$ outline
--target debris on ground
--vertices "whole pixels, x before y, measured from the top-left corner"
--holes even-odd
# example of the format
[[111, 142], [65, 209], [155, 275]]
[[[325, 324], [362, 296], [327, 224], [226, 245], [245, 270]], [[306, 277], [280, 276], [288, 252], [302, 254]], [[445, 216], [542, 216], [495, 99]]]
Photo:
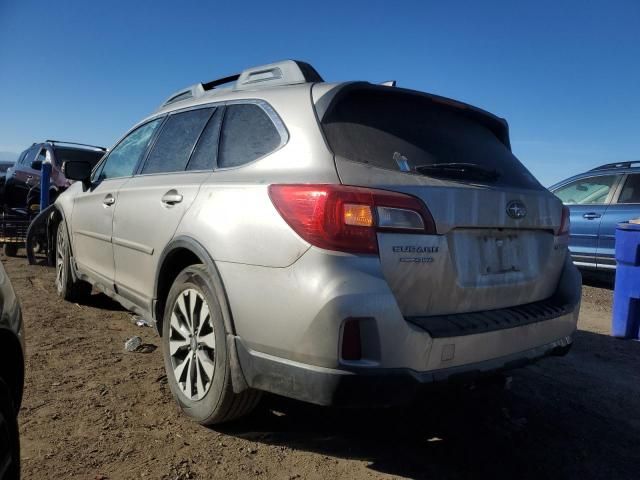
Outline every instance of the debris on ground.
[[144, 318], [137, 315], [132, 315], [131, 319], [134, 324], [140, 327], [152, 327], [152, 323]]
[[142, 345], [142, 341], [141, 337], [137, 336], [134, 336], [125, 341], [125, 347], [124, 345], [125, 350], [130, 352], [134, 352]]

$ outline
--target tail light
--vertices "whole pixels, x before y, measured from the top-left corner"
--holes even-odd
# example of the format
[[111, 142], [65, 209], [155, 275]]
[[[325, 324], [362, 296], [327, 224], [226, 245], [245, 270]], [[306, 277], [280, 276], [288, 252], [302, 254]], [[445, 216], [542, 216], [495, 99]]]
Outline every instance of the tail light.
[[378, 252], [376, 233], [382, 231], [428, 234], [436, 234], [434, 221], [426, 206], [417, 198], [406, 194], [366, 188], [327, 184], [313, 185], [306, 184], [292, 185], [270, 185], [269, 195], [274, 205], [284, 219], [298, 235], [313, 245], [325, 249], [355, 253], [367, 253], [374, 254]]
[[568, 206], [563, 206], [560, 226], [556, 234], [559, 236], [568, 235], [570, 230], [570, 210]]

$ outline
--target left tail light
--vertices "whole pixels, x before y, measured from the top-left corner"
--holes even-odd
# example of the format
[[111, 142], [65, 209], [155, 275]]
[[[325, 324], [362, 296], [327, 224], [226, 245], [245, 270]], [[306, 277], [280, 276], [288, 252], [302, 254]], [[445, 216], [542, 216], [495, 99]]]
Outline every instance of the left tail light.
[[283, 218], [295, 232], [312, 245], [326, 249], [354, 253], [363, 253], [376, 254], [378, 250], [376, 233], [379, 231], [430, 234], [436, 234], [435, 224], [432, 215], [420, 199], [406, 194], [381, 190], [332, 184], [311, 185], [307, 184], [276, 184], [269, 187], [269, 195], [274, 205]]

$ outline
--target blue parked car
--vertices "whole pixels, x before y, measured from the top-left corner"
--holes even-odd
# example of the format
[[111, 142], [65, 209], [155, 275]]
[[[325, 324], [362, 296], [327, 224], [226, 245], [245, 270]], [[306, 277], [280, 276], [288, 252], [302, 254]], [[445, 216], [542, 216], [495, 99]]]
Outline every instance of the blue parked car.
[[616, 267], [615, 256], [615, 229], [617, 223], [640, 217], [640, 161], [607, 164], [567, 179], [548, 188], [569, 207], [571, 224], [569, 248], [574, 262], [579, 268], [614, 272]]

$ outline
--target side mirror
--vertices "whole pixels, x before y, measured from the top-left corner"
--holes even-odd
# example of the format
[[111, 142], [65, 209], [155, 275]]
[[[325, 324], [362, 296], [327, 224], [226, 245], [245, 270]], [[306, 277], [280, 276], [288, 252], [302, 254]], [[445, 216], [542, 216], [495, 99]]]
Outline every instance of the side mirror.
[[31, 168], [35, 170], [41, 170], [42, 168], [42, 161], [40, 160], [35, 160], [31, 162]]
[[85, 187], [89, 186], [92, 169], [92, 165], [86, 161], [74, 160], [64, 161], [62, 168], [62, 172], [68, 180], [76, 180], [81, 181]]

